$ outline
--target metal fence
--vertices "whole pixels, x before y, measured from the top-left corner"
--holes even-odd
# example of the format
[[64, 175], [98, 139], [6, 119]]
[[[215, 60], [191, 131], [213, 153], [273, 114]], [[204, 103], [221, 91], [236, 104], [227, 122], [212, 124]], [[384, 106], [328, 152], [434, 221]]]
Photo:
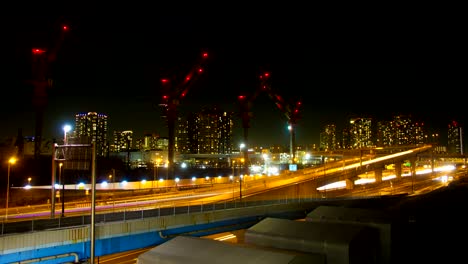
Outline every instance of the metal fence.
[[[320, 200], [315, 198], [307, 199], [286, 199], [272, 200], [238, 201], [234, 201], [182, 206], [162, 207], [151, 209], [126, 210], [119, 212], [103, 213], [94, 215], [95, 223], [106, 223], [122, 221], [136, 220], [148, 218], [176, 215], [196, 213], [230, 209], [280, 204], [288, 204], [301, 203]], [[38, 231], [82, 226], [91, 224], [91, 215], [84, 215], [80, 216], [61, 217], [50, 219], [44, 219], [28, 220], [17, 222], [7, 222], [1, 223], [1, 235], [24, 233]]]

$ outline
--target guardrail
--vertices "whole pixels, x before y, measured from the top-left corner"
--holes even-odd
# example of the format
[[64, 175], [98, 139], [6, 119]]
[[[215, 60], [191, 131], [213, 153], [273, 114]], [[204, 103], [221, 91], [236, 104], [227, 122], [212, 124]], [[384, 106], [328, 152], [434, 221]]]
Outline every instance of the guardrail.
[[[302, 203], [312, 201], [317, 201], [322, 199], [313, 198], [289, 199], [286, 197], [285, 199], [273, 200], [243, 201], [245, 202], [234, 201], [182, 206], [165, 207], [161, 207], [153, 209], [139, 210], [125, 210], [120, 212], [104, 213], [95, 215], [95, 223], [105, 223], [121, 221], [137, 220], [146, 218], [202, 212], [208, 212], [218, 210], [223, 210], [235, 208], [259, 206], [265, 205], [284, 204]], [[91, 215], [86, 215], [82, 216], [77, 216], [63, 217], [51, 219], [39, 219], [16, 222], [7, 222], [1, 223], [1, 231], [0, 235], [5, 235], [56, 229], [73, 227], [87, 225], [91, 224]]]

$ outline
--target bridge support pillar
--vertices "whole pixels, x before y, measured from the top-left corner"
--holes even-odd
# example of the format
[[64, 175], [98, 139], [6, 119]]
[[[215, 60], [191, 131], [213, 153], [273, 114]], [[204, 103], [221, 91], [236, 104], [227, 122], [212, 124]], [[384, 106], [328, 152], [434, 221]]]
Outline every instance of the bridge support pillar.
[[395, 174], [397, 179], [401, 179], [402, 175], [402, 162], [395, 162]]
[[416, 172], [416, 160], [417, 160], [416, 156], [412, 157], [410, 159], [410, 171], [412, 176], [414, 176]]
[[354, 183], [354, 178], [350, 178], [352, 179], [346, 179], [345, 181], [346, 185], [346, 189], [350, 190], [354, 189], [355, 184]]
[[383, 172], [382, 168], [378, 169], [375, 169], [374, 172], [375, 178], [375, 182], [378, 183], [382, 182], [382, 176]]

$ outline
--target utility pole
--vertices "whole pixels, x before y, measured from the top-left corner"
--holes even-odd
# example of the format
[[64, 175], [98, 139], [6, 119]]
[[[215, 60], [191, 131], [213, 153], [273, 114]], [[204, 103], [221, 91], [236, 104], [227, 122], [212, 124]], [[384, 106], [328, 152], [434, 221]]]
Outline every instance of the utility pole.
[[95, 217], [96, 189], [96, 142], [93, 142], [91, 146], [92, 148], [92, 160], [91, 164], [92, 192], [91, 213], [91, 218], [90, 239], [90, 263], [93, 264], [95, 263]]

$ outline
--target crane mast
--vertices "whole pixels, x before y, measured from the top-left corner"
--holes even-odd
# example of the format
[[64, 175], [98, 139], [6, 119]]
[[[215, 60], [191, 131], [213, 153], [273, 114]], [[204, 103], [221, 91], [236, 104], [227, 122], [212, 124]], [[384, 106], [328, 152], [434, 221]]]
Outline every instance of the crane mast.
[[193, 84], [204, 71], [204, 65], [209, 53], [203, 52], [200, 59], [190, 70], [183, 80], [174, 87], [172, 87], [172, 81], [168, 79], [162, 79], [161, 82], [163, 96], [160, 105], [162, 108], [162, 117], [166, 119], [168, 130], [168, 178], [174, 178], [174, 165], [175, 143], [175, 125], [177, 117], [177, 108], [181, 101], [187, 94], [190, 88]]
[[248, 130], [250, 127], [250, 121], [253, 116], [251, 109], [253, 105], [253, 101], [257, 98], [262, 91], [262, 89], [256, 89], [253, 94], [243, 94], [238, 97], [239, 111], [239, 115], [242, 121], [243, 133], [243, 139], [245, 146], [243, 150], [244, 166], [244, 174], [248, 174], [248, 166], [250, 165], [250, 161], [248, 155]]
[[62, 24], [60, 35], [50, 49], [37, 47], [32, 48], [32, 78], [31, 82], [34, 88], [33, 100], [32, 101], [34, 107], [35, 113], [34, 157], [37, 159], [41, 152], [42, 134], [43, 130], [44, 114], [47, 103], [47, 91], [53, 84], [51, 70], [51, 64], [56, 61], [58, 52], [62, 45], [65, 36], [65, 32], [69, 30], [68, 26]]

